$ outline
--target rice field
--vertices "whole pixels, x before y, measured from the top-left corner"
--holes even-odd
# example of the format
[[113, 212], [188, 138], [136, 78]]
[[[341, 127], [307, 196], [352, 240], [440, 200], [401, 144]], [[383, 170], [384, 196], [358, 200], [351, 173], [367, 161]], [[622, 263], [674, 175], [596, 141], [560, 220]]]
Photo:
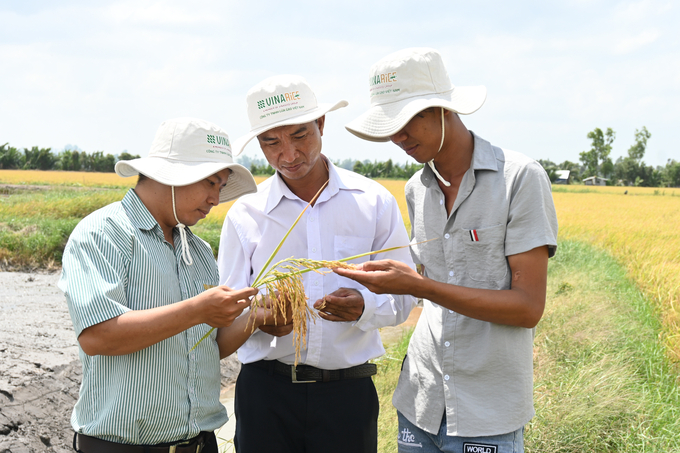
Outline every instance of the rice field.
[[[560, 238], [585, 242], [607, 251], [626, 267], [630, 276], [654, 301], [664, 325], [663, 340], [674, 362], [680, 363], [680, 226], [680, 188], [597, 187], [576, 185], [552, 187], [558, 215]], [[121, 178], [112, 173], [0, 170], [0, 184], [19, 186], [37, 185], [92, 189], [62, 191], [53, 198], [47, 195], [51, 190], [33, 195], [12, 195], [0, 199], [0, 235], [12, 236], [15, 242], [36, 234], [56, 223], [54, 239], [39, 241], [50, 246], [35, 256], [58, 265], [61, 244], [65, 242], [72, 227], [88, 212], [122, 197], [125, 188], [134, 186], [137, 178]], [[216, 251], [222, 222], [233, 202], [216, 206], [207, 218], [195, 226], [194, 231], [209, 242]], [[406, 181], [388, 180], [377, 180], [396, 196], [406, 227], [410, 229], [403, 190]], [[0, 261], [11, 264], [14, 250], [0, 245]], [[12, 247], [31, 255], [31, 247], [20, 247], [16, 243]], [[258, 184], [266, 177], [255, 177]], [[111, 191], [96, 188], [120, 188]]]
[[554, 187], [553, 195], [558, 215], [560, 238], [590, 243], [609, 252], [626, 267], [630, 277], [654, 300], [664, 325], [663, 340], [673, 361], [680, 364], [680, 227], [680, 189], [606, 187], [561, 186]]
[[115, 188], [134, 187], [137, 178], [123, 178], [114, 173], [82, 172], [52, 171], [30, 170], [6, 170], [2, 169], [0, 172], [0, 184], [21, 185], [52, 185], [86, 187], [104, 187]]

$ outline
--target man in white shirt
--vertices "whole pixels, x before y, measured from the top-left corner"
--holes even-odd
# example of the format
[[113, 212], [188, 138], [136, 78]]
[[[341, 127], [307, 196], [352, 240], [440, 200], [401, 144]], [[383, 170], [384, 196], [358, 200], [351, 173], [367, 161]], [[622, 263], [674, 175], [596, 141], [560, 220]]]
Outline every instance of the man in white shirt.
[[[331, 273], [307, 272], [303, 278], [308, 303], [317, 309], [326, 301], [315, 323], [308, 322], [307, 342], [296, 368], [292, 326], [262, 326], [237, 352], [243, 366], [237, 381], [235, 400], [236, 428], [234, 443], [240, 453], [271, 451], [284, 452], [374, 452], [377, 448], [378, 399], [371, 377], [375, 372], [375, 365], [366, 362], [384, 353], [378, 328], [403, 323], [416, 303], [412, 296], [375, 295], [359, 284]], [[237, 154], [256, 136], [267, 161], [278, 172], [259, 185], [257, 194], [241, 198], [229, 211], [222, 230], [218, 260], [221, 283], [238, 288], [250, 286], [279, 242], [300, 213], [327, 181], [327, 186], [297, 224], [272, 262], [291, 257], [319, 260], [336, 260], [366, 252], [408, 244], [409, 240], [395, 198], [378, 183], [335, 166], [321, 152], [326, 113], [347, 105], [346, 101], [330, 104], [317, 104], [316, 96], [302, 77], [281, 75], [264, 80], [249, 91], [247, 101], [251, 131], [233, 145]], [[401, 261], [413, 267], [408, 248], [373, 256]]]

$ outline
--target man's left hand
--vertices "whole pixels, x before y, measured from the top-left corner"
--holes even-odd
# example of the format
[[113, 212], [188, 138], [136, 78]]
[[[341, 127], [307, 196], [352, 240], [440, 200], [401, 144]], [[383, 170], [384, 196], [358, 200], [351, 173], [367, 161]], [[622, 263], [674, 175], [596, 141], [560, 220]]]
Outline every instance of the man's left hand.
[[[359, 319], [363, 312], [364, 308], [364, 302], [363, 297], [359, 291], [355, 289], [345, 288], [341, 288], [327, 295], [322, 299], [317, 300], [314, 304], [314, 308], [316, 308], [320, 317], [328, 321], [341, 322], [355, 321]], [[322, 305], [325, 300], [325, 306]]]

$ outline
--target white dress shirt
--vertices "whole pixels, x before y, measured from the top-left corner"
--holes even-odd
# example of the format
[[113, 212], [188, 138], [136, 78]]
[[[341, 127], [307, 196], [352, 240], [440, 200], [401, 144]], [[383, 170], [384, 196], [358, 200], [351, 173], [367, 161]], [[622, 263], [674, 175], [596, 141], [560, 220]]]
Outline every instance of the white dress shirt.
[[[330, 181], [314, 205], [308, 209], [290, 234], [272, 263], [291, 257], [318, 260], [335, 260], [371, 251], [410, 244], [396, 200], [383, 186], [358, 174], [336, 167], [328, 161]], [[412, 296], [375, 295], [358, 283], [331, 272], [322, 275], [309, 271], [302, 276], [309, 305], [342, 287], [358, 289], [364, 298], [365, 308], [360, 320], [352, 322], [331, 322], [319, 318], [314, 322], [308, 321], [307, 346], [302, 352], [300, 363], [330, 370], [356, 366], [385, 353], [377, 328], [396, 325], [405, 321], [416, 302]], [[221, 283], [233, 288], [242, 288], [250, 286], [271, 254], [307, 203], [294, 195], [277, 173], [259, 185], [257, 193], [241, 197], [229, 211], [222, 229], [218, 258]], [[276, 337], [257, 330], [237, 352], [242, 363], [276, 359], [288, 364], [294, 364], [295, 351], [292, 333], [283, 337]], [[408, 247], [351, 261], [358, 263], [370, 260], [391, 258], [414, 266]]]

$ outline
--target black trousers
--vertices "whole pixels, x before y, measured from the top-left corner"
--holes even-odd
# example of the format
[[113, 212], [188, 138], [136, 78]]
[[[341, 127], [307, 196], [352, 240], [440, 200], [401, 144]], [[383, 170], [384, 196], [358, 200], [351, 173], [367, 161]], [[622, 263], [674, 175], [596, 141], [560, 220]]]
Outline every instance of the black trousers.
[[234, 402], [236, 422], [234, 444], [237, 453], [261, 453], [265, 452], [288, 453], [375, 453], [377, 449], [377, 423], [379, 404], [376, 390], [371, 377], [327, 382], [305, 383], [292, 383], [290, 376], [279, 375], [251, 365], [244, 365], [237, 379]]

